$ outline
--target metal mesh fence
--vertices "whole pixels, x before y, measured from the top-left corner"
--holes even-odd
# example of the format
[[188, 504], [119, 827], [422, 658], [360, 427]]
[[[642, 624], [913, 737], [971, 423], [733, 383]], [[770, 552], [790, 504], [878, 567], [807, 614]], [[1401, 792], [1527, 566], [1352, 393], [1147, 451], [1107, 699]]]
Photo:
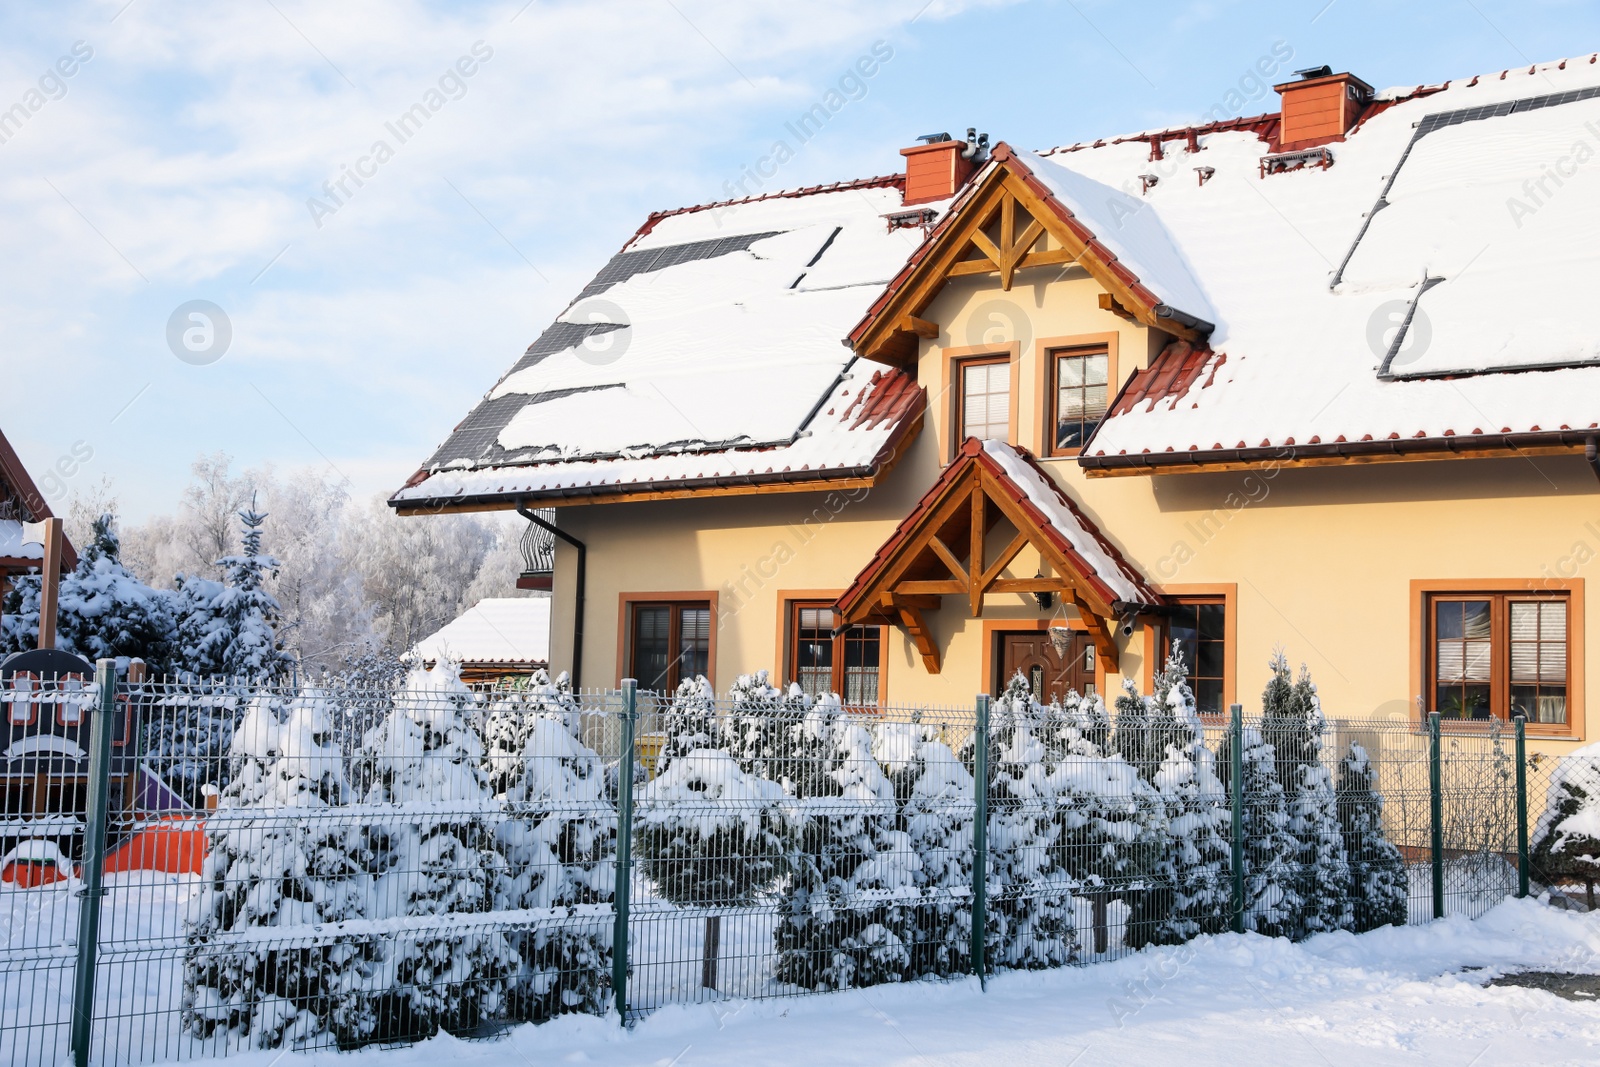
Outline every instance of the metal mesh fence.
[[[1431, 733], [1413, 722], [1266, 717], [1204, 723], [1146, 701], [1109, 711], [1096, 700], [1046, 706], [1015, 697], [971, 708], [847, 707], [742, 681], [726, 699], [690, 684], [675, 694], [578, 693], [553, 685], [487, 690], [413, 682], [386, 687], [150, 682], [122, 687], [109, 721], [103, 897], [88, 893], [89, 718], [98, 690], [10, 681], [0, 693], [12, 726], [4, 814], [6, 949], [0, 972], [0, 1059], [19, 1064], [58, 1064], [69, 1051], [84, 908], [100, 905], [89, 1056], [102, 1064], [192, 1059], [263, 1047], [353, 1048], [447, 1032], [475, 1037], [568, 1012], [640, 1016], [667, 1004], [785, 996], [868, 985], [1092, 962], [1232, 928], [1285, 937], [1482, 912], [1519, 888], [1518, 746], [1509, 729]], [[1583, 880], [1538, 841], [1577, 776], [1561, 760], [1523, 760], [1534, 890]]]

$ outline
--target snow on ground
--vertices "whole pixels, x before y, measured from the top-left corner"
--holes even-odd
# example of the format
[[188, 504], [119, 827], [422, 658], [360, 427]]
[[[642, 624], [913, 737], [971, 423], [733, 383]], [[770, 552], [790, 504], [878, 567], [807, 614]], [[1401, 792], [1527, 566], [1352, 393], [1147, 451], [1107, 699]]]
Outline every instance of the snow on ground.
[[1089, 967], [996, 976], [983, 993], [973, 981], [895, 986], [789, 1000], [737, 1001], [662, 1009], [625, 1033], [612, 1019], [566, 1017], [540, 1027], [521, 1027], [499, 1042], [463, 1042], [446, 1037], [402, 1049], [296, 1055], [254, 1053], [229, 1059], [240, 1067], [310, 1064], [344, 1067], [404, 1067], [448, 1061], [457, 1067], [559, 1063], [695, 1065], [944, 1064], [1161, 1064], [1180, 1060], [1188, 1067], [1269, 1063], [1276, 1065], [1391, 1064], [1580, 1064], [1600, 1060], [1600, 1004], [1568, 1001], [1532, 988], [1484, 986], [1489, 977], [1521, 969], [1600, 972], [1600, 916], [1563, 912], [1532, 901], [1507, 901], [1477, 921], [1460, 918], [1360, 935], [1325, 934], [1298, 945], [1253, 935], [1213, 937]]

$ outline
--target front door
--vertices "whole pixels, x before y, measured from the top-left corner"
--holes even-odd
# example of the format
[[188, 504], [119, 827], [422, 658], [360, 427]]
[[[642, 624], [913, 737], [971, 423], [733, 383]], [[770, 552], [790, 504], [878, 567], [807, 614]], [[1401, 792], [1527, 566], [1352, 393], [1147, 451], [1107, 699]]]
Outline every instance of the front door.
[[1095, 648], [1088, 634], [1073, 629], [1068, 637], [1065, 655], [1058, 653], [1049, 632], [1001, 633], [1001, 673], [997, 681], [997, 692], [1019, 671], [1028, 679], [1036, 700], [1044, 703], [1063, 698], [1069, 689], [1083, 696], [1096, 692]]

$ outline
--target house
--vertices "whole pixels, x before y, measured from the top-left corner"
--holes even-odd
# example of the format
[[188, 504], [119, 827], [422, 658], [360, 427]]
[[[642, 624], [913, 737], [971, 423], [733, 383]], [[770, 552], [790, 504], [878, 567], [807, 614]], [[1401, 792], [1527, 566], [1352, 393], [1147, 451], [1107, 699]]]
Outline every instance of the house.
[[854, 703], [964, 705], [1020, 670], [1040, 695], [1149, 685], [1154, 668], [1178, 649], [1205, 714], [1256, 703], [1276, 647], [1309, 666], [1332, 717], [1408, 719], [1432, 710], [1461, 725], [1525, 715], [1534, 745], [1561, 752], [1586, 739], [1592, 611], [1584, 594], [1600, 548], [1600, 337], [1587, 310], [1600, 269], [1600, 68], [1595, 55], [1381, 92], [1324, 67], [1284, 77], [1278, 111], [1040, 150], [935, 136], [907, 149], [902, 173], [654, 213], [389, 502], [403, 515], [516, 508], [555, 540], [551, 661], [598, 687], [631, 677], [656, 690], [703, 673], [721, 690], [756, 668]]
[[426, 663], [457, 659], [462, 680], [469, 684], [493, 685], [502, 679], [525, 678], [535, 670], [549, 667], [551, 597], [545, 594], [526, 597], [485, 598], [417, 644], [415, 652]]

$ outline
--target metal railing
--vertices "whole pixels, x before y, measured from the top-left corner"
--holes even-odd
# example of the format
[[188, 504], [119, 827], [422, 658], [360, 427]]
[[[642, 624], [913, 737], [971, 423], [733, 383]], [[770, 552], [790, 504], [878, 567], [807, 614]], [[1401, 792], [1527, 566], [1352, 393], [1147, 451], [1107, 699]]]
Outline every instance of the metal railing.
[[[0, 972], [0, 1059], [17, 1064], [159, 1062], [273, 1047], [352, 1048], [438, 1033], [489, 1037], [507, 1026], [576, 1011], [630, 1021], [667, 1004], [787, 996], [861, 986], [1087, 963], [1231, 929], [1287, 937], [1482, 912], [1505, 897], [1578, 878], [1555, 849], [1540, 868], [1537, 848], [1581, 777], [1563, 762], [1527, 760], [1520, 729], [1455, 733], [1410, 722], [1244, 717], [1207, 724], [1148, 701], [1109, 711], [1095, 699], [1043, 706], [1012, 693], [965, 708], [849, 708], [748, 681], [724, 699], [692, 684], [673, 694], [578, 692], [547, 684], [482, 693], [430, 671], [395, 687], [269, 686], [240, 681], [119, 683], [101, 670], [82, 763], [10, 760], [7, 781], [54, 794], [7, 792], [6, 949]], [[112, 749], [118, 715], [135, 726], [120, 757]]]

